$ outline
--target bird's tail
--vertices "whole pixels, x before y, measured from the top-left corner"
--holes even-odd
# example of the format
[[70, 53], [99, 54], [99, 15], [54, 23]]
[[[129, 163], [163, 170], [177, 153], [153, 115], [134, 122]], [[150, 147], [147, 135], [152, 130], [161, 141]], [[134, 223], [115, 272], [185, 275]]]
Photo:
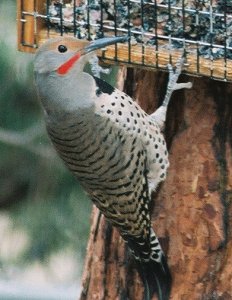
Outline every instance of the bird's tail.
[[171, 288], [171, 283], [172, 281], [170, 272], [165, 258], [163, 254], [162, 254], [160, 262], [150, 259], [150, 261], [146, 262], [137, 260], [137, 265], [138, 271], [143, 281], [144, 285], [144, 300], [151, 300], [153, 295], [156, 293], [158, 297], [159, 300], [168, 300], [170, 296]]
[[129, 248], [130, 248], [135, 259], [138, 271], [143, 281], [145, 290], [144, 295], [144, 300], [151, 300], [153, 295], [156, 293], [159, 300], [168, 300], [170, 296], [172, 279], [167, 262], [162, 250], [159, 241], [151, 227], [150, 232], [149, 241], [145, 241], [140, 237], [134, 238], [124, 237], [128, 244]]

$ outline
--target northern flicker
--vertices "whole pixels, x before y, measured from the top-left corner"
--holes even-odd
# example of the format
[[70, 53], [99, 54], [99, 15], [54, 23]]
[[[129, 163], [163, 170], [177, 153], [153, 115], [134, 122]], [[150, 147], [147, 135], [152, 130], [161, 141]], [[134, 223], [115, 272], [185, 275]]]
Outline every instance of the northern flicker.
[[150, 300], [155, 291], [160, 300], [169, 300], [171, 285], [171, 277], [167, 263], [160, 245], [151, 225], [149, 206], [151, 199], [151, 193], [166, 176], [166, 172], [169, 165], [166, 144], [161, 130], [165, 121], [167, 107], [172, 91], [179, 88], [190, 87], [189, 84], [175, 84], [181, 70], [180, 62], [175, 73], [170, 66], [170, 77], [167, 94], [164, 103], [156, 112], [151, 115], [146, 114], [129, 96], [113, 87], [104, 81], [88, 74], [83, 71], [84, 67], [97, 50], [110, 44], [126, 41], [128, 37], [121, 37], [103, 38], [81, 47], [77, 39], [70, 37], [62, 37], [46, 41], [37, 51], [34, 64], [35, 78], [39, 96], [44, 110], [47, 130], [53, 144], [62, 159], [81, 184], [93, 202], [105, 216], [119, 231], [134, 256], [145, 287], [145, 299]]

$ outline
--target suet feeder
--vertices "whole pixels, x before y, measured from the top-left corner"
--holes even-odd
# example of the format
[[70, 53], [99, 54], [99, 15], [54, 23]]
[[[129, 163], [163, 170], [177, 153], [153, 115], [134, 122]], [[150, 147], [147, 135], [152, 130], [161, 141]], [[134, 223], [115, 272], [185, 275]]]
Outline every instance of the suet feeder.
[[206, 76], [217, 80], [232, 81], [232, 0], [226, 0], [147, 0], [44, 0], [18, 0], [18, 10], [17, 14], [18, 26], [18, 48], [23, 51], [34, 52], [38, 46], [47, 39], [61, 35], [75, 36], [84, 42], [88, 40], [92, 40], [106, 36], [127, 35], [131, 38], [126, 43], [111, 46], [97, 54], [107, 62], [124, 64], [129, 66], [142, 67], [148, 69], [167, 69], [167, 63], [176, 63], [177, 59], [184, 53], [186, 58], [185, 73], [198, 76]]

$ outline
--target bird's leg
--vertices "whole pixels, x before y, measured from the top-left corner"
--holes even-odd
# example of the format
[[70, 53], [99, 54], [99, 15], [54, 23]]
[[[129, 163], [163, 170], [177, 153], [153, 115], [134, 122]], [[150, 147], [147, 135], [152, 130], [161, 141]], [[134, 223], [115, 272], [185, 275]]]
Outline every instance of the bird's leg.
[[92, 56], [89, 60], [89, 62], [91, 69], [91, 70], [94, 76], [100, 78], [100, 75], [101, 73], [108, 74], [111, 72], [111, 69], [105, 68], [105, 69], [100, 66], [99, 64], [99, 60], [97, 56], [96, 55]]
[[171, 96], [173, 92], [174, 91], [179, 89], [186, 88], [190, 89], [192, 87], [192, 83], [191, 82], [183, 83], [177, 83], [177, 81], [181, 73], [183, 65], [184, 65], [184, 58], [183, 56], [177, 61], [176, 65], [176, 69], [174, 70], [172, 66], [173, 65], [168, 64], [169, 75], [169, 79], [167, 87], [167, 91], [163, 102], [161, 106], [152, 114], [151, 113], [151, 117], [155, 119], [158, 125], [162, 128], [165, 122], [166, 118], [166, 114], [168, 105], [170, 101]]
[[181, 73], [183, 65], [184, 65], [184, 58], [183, 56], [177, 61], [176, 65], [176, 69], [174, 72], [172, 65], [168, 64], [169, 74], [169, 79], [168, 83], [167, 90], [164, 101], [163, 100], [162, 106], [168, 106], [171, 96], [173, 92], [174, 91], [179, 89], [186, 88], [190, 89], [192, 87], [192, 83], [191, 82], [183, 83], [177, 83], [177, 81]]

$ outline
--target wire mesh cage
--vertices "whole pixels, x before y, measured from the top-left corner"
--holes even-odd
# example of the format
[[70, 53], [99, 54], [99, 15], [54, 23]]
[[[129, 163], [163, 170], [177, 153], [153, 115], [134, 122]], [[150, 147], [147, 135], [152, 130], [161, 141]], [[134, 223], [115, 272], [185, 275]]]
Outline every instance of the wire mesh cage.
[[18, 0], [18, 45], [20, 50], [32, 52], [45, 40], [60, 35], [72, 35], [84, 41], [97, 39], [106, 36], [128, 35], [130, 39], [125, 43], [107, 47], [107, 49], [97, 54], [108, 61], [120, 63], [152, 69], [166, 69], [168, 63], [174, 63], [184, 53], [186, 60], [185, 74], [201, 75], [224, 81], [232, 81], [232, 0], [62, 0]]

